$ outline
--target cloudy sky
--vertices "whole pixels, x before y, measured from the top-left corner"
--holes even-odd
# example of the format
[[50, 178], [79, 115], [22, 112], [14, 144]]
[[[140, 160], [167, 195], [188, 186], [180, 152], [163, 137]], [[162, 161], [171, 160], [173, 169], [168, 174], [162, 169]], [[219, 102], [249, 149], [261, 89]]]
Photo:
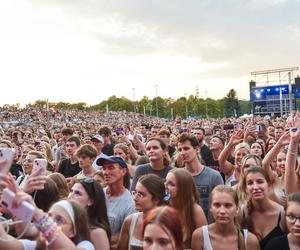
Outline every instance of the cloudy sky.
[[200, 97], [204, 97], [207, 90], [207, 97], [222, 99], [231, 88], [236, 89], [239, 99], [249, 99], [248, 83], [251, 79], [250, 71], [285, 67], [300, 66], [300, 0], [134, 0], [19, 0], [7, 1], [1, 0], [0, 5], [0, 78], [0, 105], [7, 103], [28, 103], [40, 99], [49, 99], [49, 101], [86, 102], [90, 104], [96, 104], [112, 95], [125, 96], [133, 100], [133, 93], [136, 100], [145, 95], [151, 98], [155, 97], [155, 84], [159, 96], [176, 98], [180, 96], [195, 94], [196, 85], [199, 87]]

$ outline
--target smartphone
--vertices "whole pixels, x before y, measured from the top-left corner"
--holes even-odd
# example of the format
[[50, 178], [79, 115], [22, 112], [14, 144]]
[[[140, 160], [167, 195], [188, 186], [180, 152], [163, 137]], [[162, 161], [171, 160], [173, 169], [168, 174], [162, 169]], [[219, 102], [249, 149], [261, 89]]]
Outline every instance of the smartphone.
[[224, 130], [233, 130], [234, 128], [234, 124], [224, 124], [223, 127]]
[[38, 171], [42, 168], [43, 170], [41, 172], [42, 174], [46, 174], [47, 166], [47, 160], [45, 159], [35, 159], [33, 165], [33, 172], [37, 172]]
[[256, 125], [256, 131], [262, 131], [262, 126], [260, 125]]
[[24, 222], [30, 222], [31, 220], [35, 209], [34, 206], [29, 203], [25, 201], [22, 202], [19, 207], [13, 207], [12, 204], [13, 200], [16, 194], [7, 188], [6, 187], [3, 191], [1, 202], [1, 205], [7, 209], [11, 214]]
[[7, 174], [9, 172], [11, 165], [12, 162], [14, 157], [14, 149], [10, 148], [0, 148], [0, 160], [5, 160], [6, 162], [2, 165], [4, 166], [0, 166], [0, 173], [5, 174]]

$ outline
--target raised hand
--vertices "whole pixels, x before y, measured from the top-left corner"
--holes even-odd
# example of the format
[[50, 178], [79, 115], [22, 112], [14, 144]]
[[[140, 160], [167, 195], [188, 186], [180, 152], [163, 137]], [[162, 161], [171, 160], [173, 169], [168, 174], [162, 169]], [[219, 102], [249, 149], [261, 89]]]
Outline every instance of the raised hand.
[[234, 145], [235, 145], [241, 142], [244, 136], [244, 130], [237, 130], [239, 131], [235, 131], [232, 135], [229, 141], [229, 144]]
[[290, 140], [290, 133], [291, 132], [288, 131], [284, 132], [280, 138], [279, 137], [278, 144], [279, 142], [281, 146], [284, 146], [289, 144]]
[[299, 117], [295, 117], [289, 120], [290, 131], [289, 132], [291, 139], [292, 140], [298, 140], [299, 142], [300, 136], [300, 119]]
[[30, 194], [34, 192], [36, 190], [40, 190], [44, 189], [44, 186], [46, 182], [47, 177], [41, 173], [44, 171], [42, 168], [37, 171], [32, 173], [27, 179], [25, 184], [24, 189], [25, 192]]

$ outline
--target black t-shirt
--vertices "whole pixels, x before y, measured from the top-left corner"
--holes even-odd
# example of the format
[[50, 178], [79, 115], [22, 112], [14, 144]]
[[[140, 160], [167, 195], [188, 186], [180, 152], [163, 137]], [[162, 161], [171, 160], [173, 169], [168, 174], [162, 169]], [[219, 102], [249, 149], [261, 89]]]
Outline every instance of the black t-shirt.
[[68, 158], [69, 159], [64, 159], [60, 162], [59, 167], [59, 168], [58, 172], [64, 175], [65, 178], [72, 177], [79, 173], [82, 169], [79, 166], [79, 162], [77, 161], [76, 163], [72, 164], [70, 159]]
[[110, 156], [114, 155], [114, 153], [113, 149], [115, 145], [113, 144], [108, 144], [104, 146], [102, 150], [102, 153], [108, 156]]
[[168, 146], [168, 153], [170, 158], [171, 158], [176, 150], [173, 146], [169, 145]]
[[201, 160], [202, 160], [204, 165], [209, 166], [208, 163], [212, 161], [213, 160], [213, 156], [211, 151], [208, 147], [207, 145], [203, 144], [200, 150]]
[[16, 176], [16, 179], [21, 175], [23, 174], [23, 170], [22, 166], [16, 163], [14, 163], [11, 165], [10, 172], [13, 176]]
[[290, 250], [287, 235], [284, 235], [274, 238], [270, 241], [268, 243], [264, 249], [265, 250]]

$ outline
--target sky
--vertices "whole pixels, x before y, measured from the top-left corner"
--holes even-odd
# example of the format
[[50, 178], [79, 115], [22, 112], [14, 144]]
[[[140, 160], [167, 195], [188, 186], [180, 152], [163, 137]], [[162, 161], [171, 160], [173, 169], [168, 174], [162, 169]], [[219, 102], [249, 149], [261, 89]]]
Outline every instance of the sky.
[[235, 89], [239, 99], [249, 99], [249, 82], [252, 78], [251, 71], [300, 66], [300, 0], [134, 0], [16, 0], [10, 1], [0, 0], [0, 87], [0, 105], [19, 103], [23, 104], [33, 102], [38, 99], [48, 100], [52, 102], [85, 102], [91, 105], [96, 104], [113, 95], [138, 100], [145, 96], [152, 98], [156, 96], [177, 98], [183, 96], [195, 95], [196, 85], [199, 89], [200, 97], [207, 97], [216, 99], [223, 98], [231, 88]]

